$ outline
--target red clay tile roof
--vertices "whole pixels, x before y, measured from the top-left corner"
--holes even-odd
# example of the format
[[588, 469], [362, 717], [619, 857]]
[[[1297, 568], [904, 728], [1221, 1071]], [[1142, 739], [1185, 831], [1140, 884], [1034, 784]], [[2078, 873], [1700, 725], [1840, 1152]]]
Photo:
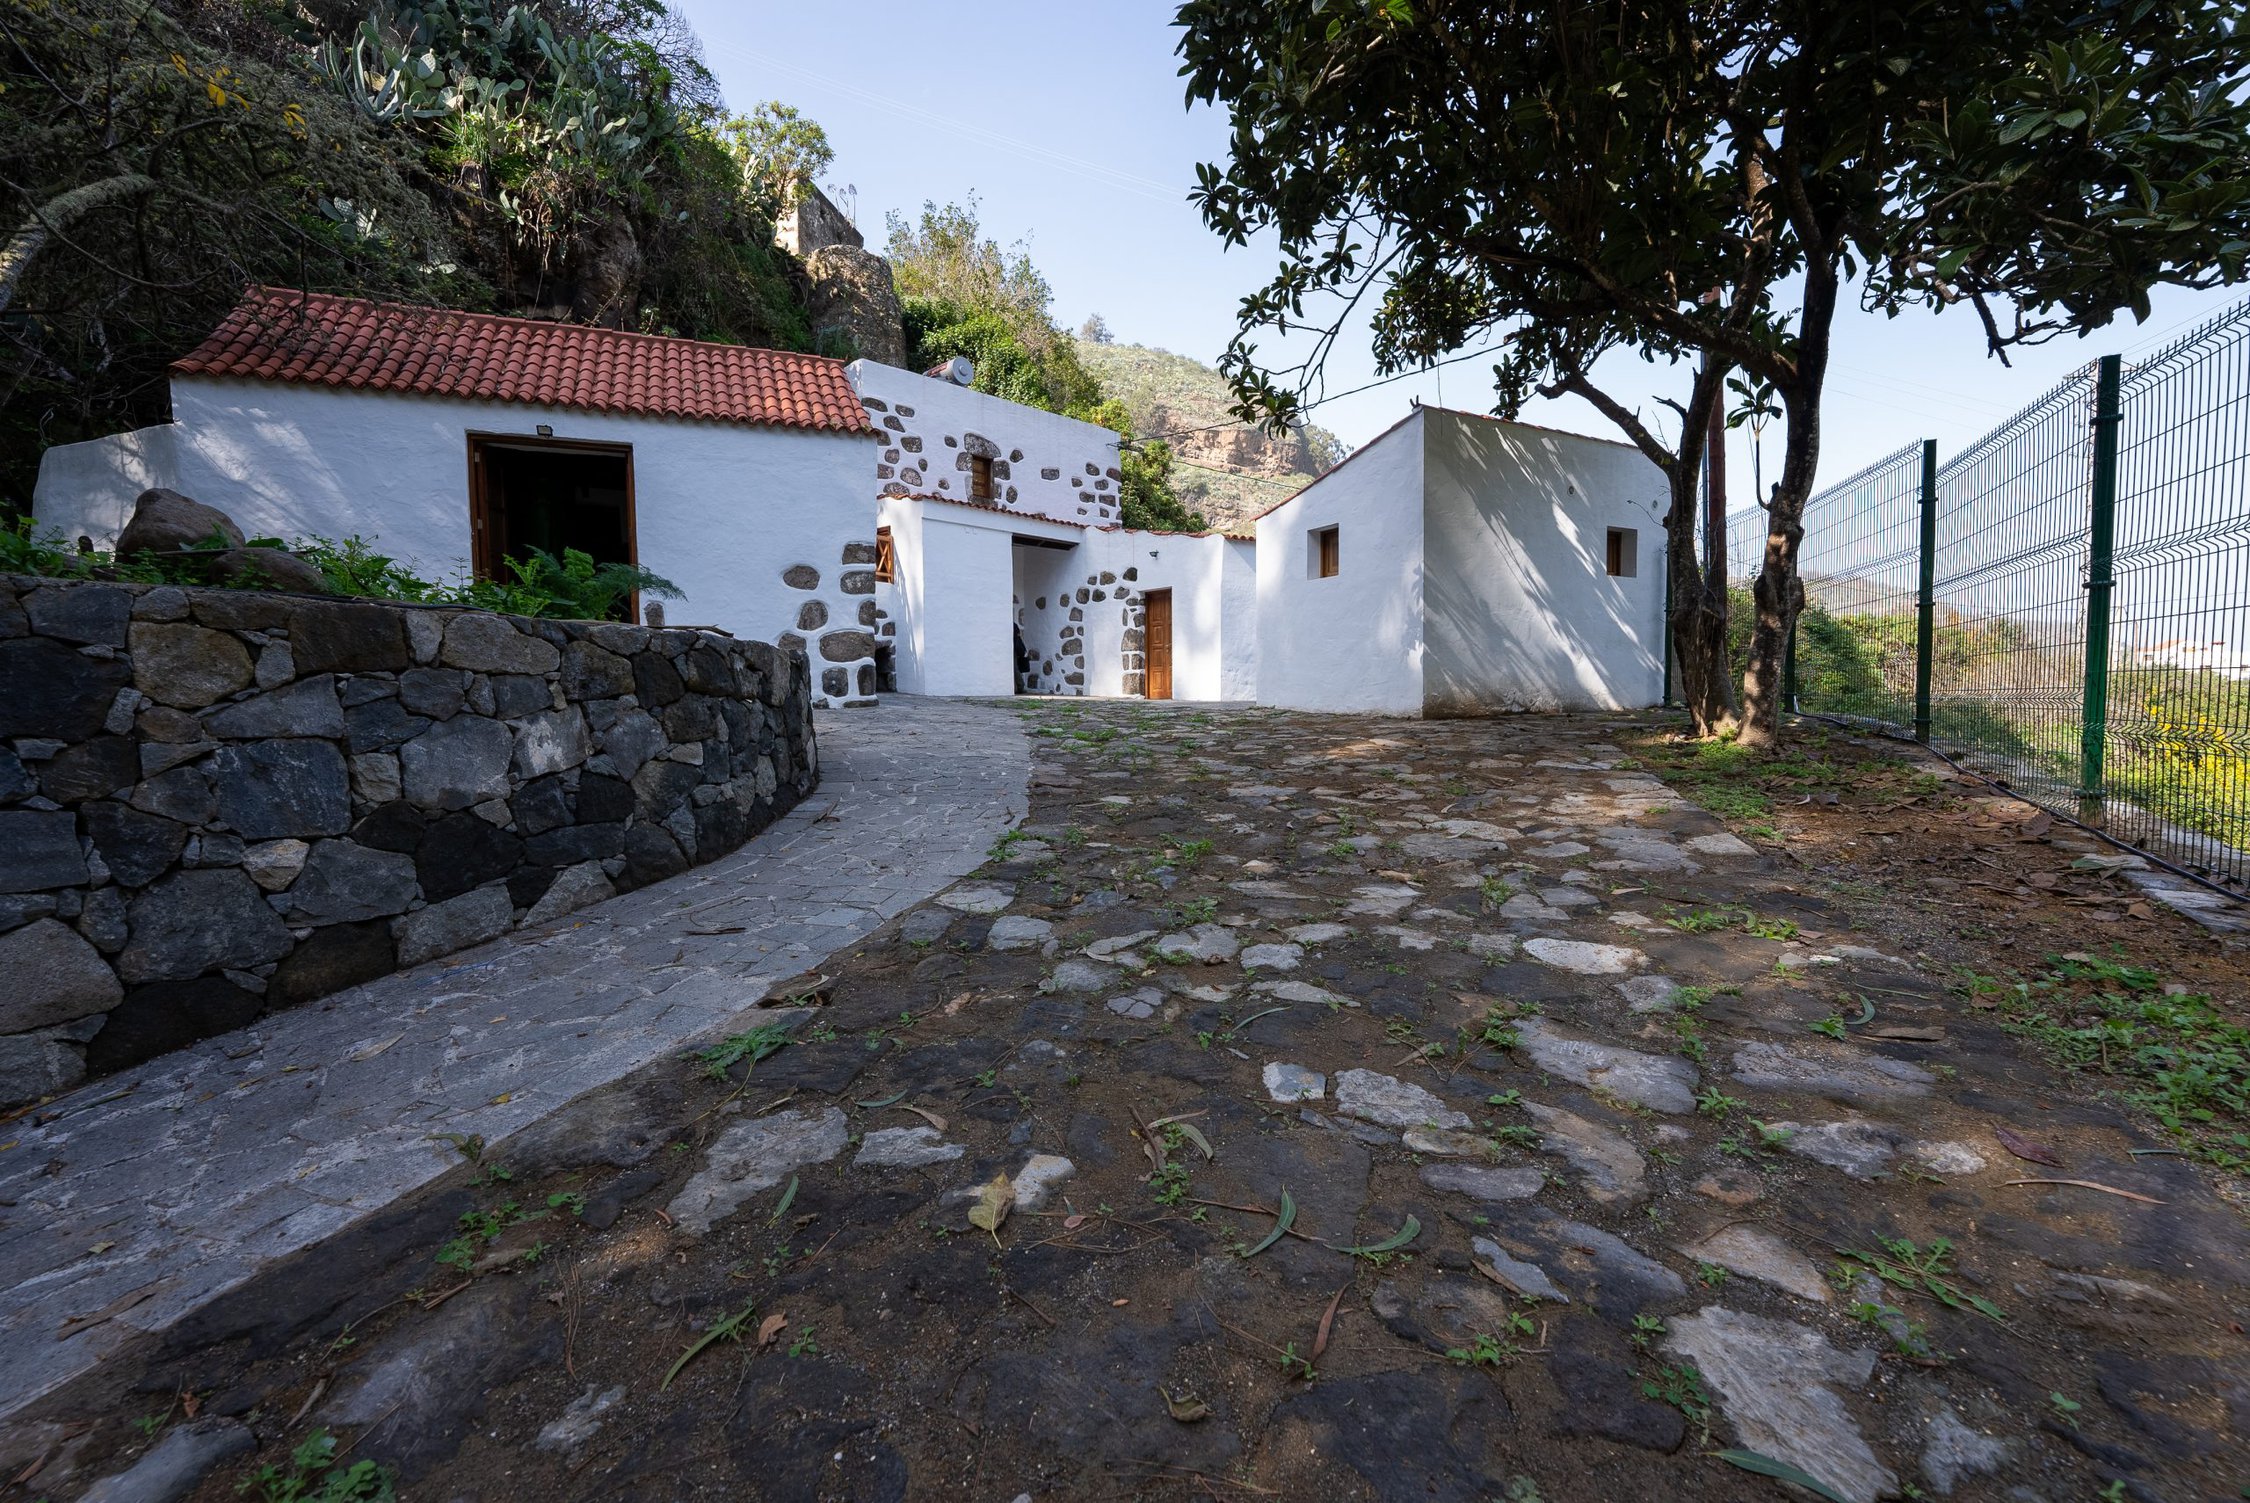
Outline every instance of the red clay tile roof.
[[198, 348], [172, 365], [173, 372], [564, 408], [859, 434], [874, 431], [840, 361], [818, 356], [573, 325], [256, 287]]

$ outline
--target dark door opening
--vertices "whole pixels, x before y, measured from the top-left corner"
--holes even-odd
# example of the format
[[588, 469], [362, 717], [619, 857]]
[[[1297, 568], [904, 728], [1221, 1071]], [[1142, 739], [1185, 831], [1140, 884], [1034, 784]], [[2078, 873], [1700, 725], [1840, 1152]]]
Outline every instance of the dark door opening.
[[579, 550], [599, 563], [637, 564], [631, 447], [484, 435], [470, 435], [470, 488], [474, 549], [473, 568], [480, 579], [505, 579], [505, 559], [525, 557], [536, 547], [561, 560], [567, 548]]
[[1156, 701], [1172, 699], [1172, 593], [1170, 589], [1148, 591], [1144, 597], [1145, 615], [1144, 637], [1146, 697]]

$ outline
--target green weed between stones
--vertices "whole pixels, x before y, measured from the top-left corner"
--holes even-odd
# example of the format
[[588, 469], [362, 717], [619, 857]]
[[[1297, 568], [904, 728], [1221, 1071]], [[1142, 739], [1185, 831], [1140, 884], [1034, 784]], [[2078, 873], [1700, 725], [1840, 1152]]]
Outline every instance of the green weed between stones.
[[395, 1481], [389, 1470], [365, 1458], [343, 1466], [338, 1465], [338, 1442], [326, 1429], [317, 1429], [291, 1452], [286, 1467], [268, 1463], [236, 1484], [237, 1493], [254, 1495], [259, 1503], [391, 1503], [396, 1497]]

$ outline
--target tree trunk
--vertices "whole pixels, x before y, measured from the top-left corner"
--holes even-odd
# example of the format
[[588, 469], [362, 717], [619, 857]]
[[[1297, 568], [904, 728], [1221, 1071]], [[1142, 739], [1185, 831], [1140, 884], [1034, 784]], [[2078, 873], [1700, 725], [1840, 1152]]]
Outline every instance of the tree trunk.
[[1683, 414], [1683, 435], [1674, 463], [1666, 469], [1671, 499], [1665, 520], [1671, 605], [1669, 627], [1681, 698], [1698, 738], [1714, 738], [1734, 732], [1738, 725], [1727, 646], [1728, 599], [1723, 564], [1717, 559], [1698, 561], [1699, 483], [1712, 416], [1722, 395], [1726, 366], [1713, 362], [1698, 376]]
[[1762, 567], [1753, 587], [1755, 611], [1744, 678], [1741, 744], [1769, 750], [1780, 744], [1785, 653], [1806, 596], [1797, 570], [1805, 507], [1812, 494], [1820, 446], [1820, 412], [1837, 290], [1836, 270], [1822, 258], [1815, 258], [1806, 278], [1795, 379], [1779, 387], [1785, 410], [1785, 446], [1783, 468], [1768, 505], [1769, 520]]
[[28, 267], [53, 235], [88, 213], [151, 193], [158, 187], [152, 179], [138, 174], [126, 174], [73, 188], [53, 198], [32, 213], [0, 247], [0, 312], [6, 311]]

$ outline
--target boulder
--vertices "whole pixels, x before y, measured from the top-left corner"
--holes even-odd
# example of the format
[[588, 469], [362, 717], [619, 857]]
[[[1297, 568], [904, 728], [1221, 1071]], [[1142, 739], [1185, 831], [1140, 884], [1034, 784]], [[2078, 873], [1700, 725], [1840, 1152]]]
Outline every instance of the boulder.
[[215, 555], [205, 568], [212, 581], [236, 589], [266, 589], [308, 594], [329, 594], [327, 578], [317, 566], [284, 549], [271, 547], [232, 548]]
[[814, 339], [824, 348], [833, 343], [850, 358], [863, 358], [902, 369], [908, 365], [902, 310], [889, 261], [858, 246], [840, 243], [821, 246], [805, 257], [806, 270], [814, 281], [809, 310]]
[[136, 500], [132, 516], [116, 540], [113, 556], [122, 561], [149, 553], [164, 554], [208, 545], [215, 533], [233, 548], [242, 549], [248, 540], [243, 532], [225, 513], [167, 488], [146, 489]]

